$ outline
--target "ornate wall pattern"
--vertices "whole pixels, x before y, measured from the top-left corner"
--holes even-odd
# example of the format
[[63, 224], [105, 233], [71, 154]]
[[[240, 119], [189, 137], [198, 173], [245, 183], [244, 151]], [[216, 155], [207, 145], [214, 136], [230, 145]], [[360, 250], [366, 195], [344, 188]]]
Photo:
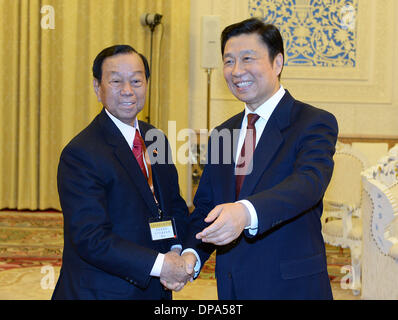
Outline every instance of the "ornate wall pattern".
[[357, 35], [356, 22], [358, 7], [358, 0], [249, 0], [249, 16], [262, 17], [265, 22], [273, 24], [279, 28], [285, 43], [285, 66], [292, 66], [296, 65], [320, 67], [356, 67], [356, 40]]

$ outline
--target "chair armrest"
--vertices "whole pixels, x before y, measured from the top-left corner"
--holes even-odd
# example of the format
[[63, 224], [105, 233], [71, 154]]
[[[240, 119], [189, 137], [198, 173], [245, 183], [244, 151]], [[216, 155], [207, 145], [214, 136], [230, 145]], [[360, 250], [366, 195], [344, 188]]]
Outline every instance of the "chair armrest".
[[356, 209], [357, 211], [357, 206], [352, 205], [335, 201], [327, 200], [329, 199], [324, 199], [324, 208], [328, 213], [328, 217], [332, 217], [341, 218], [348, 212], [353, 213]]
[[347, 207], [347, 210], [344, 215], [343, 213], [342, 219], [343, 229], [343, 237], [346, 238], [347, 238], [350, 233], [352, 229], [352, 215], [354, 210], [351, 209]]
[[327, 200], [324, 200], [324, 207], [327, 212], [327, 217], [331, 217], [338, 218], [342, 219], [343, 231], [343, 237], [347, 237], [350, 233], [352, 229], [352, 221], [353, 213], [357, 210], [357, 206], [347, 204], [329, 200], [325, 199]]

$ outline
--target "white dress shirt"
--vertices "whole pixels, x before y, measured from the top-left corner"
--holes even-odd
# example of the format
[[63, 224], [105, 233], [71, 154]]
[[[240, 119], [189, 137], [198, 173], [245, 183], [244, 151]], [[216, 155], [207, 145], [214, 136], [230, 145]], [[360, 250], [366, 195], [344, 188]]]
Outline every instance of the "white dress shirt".
[[[259, 140], [271, 115], [278, 104], [284, 95], [285, 91], [282, 85], [281, 85], [278, 91], [269, 99], [260, 106], [253, 112], [245, 105], [245, 114], [242, 123], [238, 141], [236, 157], [235, 159], [239, 159], [240, 152], [244, 141], [247, 129], [247, 115], [250, 113], [258, 114], [261, 117], [255, 122], [256, 134], [256, 139], [255, 146], [257, 146]], [[248, 210], [251, 218], [251, 225], [244, 229], [249, 229], [249, 233], [254, 236], [257, 232], [258, 226], [258, 220], [256, 211], [253, 205], [247, 200], [241, 200], [236, 202], [244, 204]]]
[[[245, 104], [245, 114], [241, 125], [235, 159], [236, 159], [235, 163], [238, 162], [239, 157], [241, 150], [245, 137], [247, 129], [247, 115], [250, 113], [254, 113], [259, 115], [261, 117], [255, 122], [256, 134], [256, 146], [260, 139], [266, 125], [271, 115], [280, 101], [284, 95], [285, 91], [282, 85], [281, 85], [278, 91], [270, 98], [260, 106], [253, 112]], [[251, 235], [255, 235], [258, 230], [258, 219], [256, 211], [254, 207], [250, 201], [246, 200], [241, 200], [236, 202], [243, 203], [248, 210], [250, 214], [251, 220], [250, 225], [245, 228]], [[197, 262], [194, 269], [195, 271], [195, 278], [198, 275], [201, 267], [201, 262], [198, 254], [194, 249], [188, 248], [181, 253], [190, 252], [194, 253], [197, 259]]]

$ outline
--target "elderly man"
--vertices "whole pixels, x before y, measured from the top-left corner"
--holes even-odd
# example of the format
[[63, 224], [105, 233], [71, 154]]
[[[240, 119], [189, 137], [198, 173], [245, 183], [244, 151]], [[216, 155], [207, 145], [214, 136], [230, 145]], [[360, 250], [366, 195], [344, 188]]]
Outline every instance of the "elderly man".
[[52, 299], [171, 299], [171, 292], [162, 286], [179, 291], [191, 276], [192, 267], [186, 266], [179, 254], [179, 242], [183, 238], [188, 211], [185, 203], [180, 195], [176, 167], [171, 163], [156, 161], [155, 154], [148, 154], [146, 147], [150, 143], [144, 139], [147, 132], [155, 130], [155, 136], [163, 138], [164, 144], [158, 143], [157, 156], [169, 159], [170, 148], [164, 135], [147, 123], [137, 120], [137, 114], [144, 108], [149, 72], [147, 60], [129, 45], [118, 45], [104, 49], [96, 58], [93, 65], [94, 89], [98, 99], [105, 106], [99, 115], [65, 147], [61, 155], [58, 171], [58, 183], [59, 195], [64, 217], [64, 241], [63, 262], [59, 278]]

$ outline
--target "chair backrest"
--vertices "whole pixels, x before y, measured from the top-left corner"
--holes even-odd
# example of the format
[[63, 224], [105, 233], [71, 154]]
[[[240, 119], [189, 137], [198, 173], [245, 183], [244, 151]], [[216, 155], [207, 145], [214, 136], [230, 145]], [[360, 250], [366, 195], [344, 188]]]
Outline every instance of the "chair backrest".
[[391, 215], [388, 219], [392, 221], [386, 226], [386, 231], [384, 235], [387, 240], [393, 244], [393, 245], [398, 244], [398, 180], [397, 182], [388, 188], [387, 192], [386, 192], [391, 204]]
[[369, 195], [371, 199], [372, 205], [370, 216], [370, 225], [371, 237], [380, 251], [387, 256], [391, 248], [398, 240], [398, 208], [397, 204], [398, 198], [398, 182], [392, 186], [388, 187], [369, 176], [363, 175], [363, 183], [364, 189]]
[[336, 152], [334, 156], [334, 169], [331, 181], [326, 191], [324, 198], [326, 200], [346, 204], [357, 208], [361, 206], [362, 188], [361, 173], [367, 166], [367, 159], [360, 151], [353, 149], [350, 145], [339, 143], [336, 146]]
[[363, 185], [365, 190], [371, 197], [373, 205], [370, 222], [371, 226], [371, 235], [380, 251], [385, 255], [389, 255], [391, 247], [398, 242], [398, 150], [397, 146], [389, 150], [389, 153], [378, 161], [377, 165], [368, 168], [362, 173]]
[[378, 161], [376, 165], [371, 167], [367, 168], [364, 174], [380, 182], [386, 186], [391, 186], [395, 184], [398, 180], [398, 144], [390, 149], [387, 155], [383, 157]]
[[398, 179], [398, 160], [393, 157], [383, 157], [384, 161], [379, 161], [377, 165], [377, 170], [374, 171], [374, 178], [383, 183], [384, 185], [389, 186], [393, 185]]

